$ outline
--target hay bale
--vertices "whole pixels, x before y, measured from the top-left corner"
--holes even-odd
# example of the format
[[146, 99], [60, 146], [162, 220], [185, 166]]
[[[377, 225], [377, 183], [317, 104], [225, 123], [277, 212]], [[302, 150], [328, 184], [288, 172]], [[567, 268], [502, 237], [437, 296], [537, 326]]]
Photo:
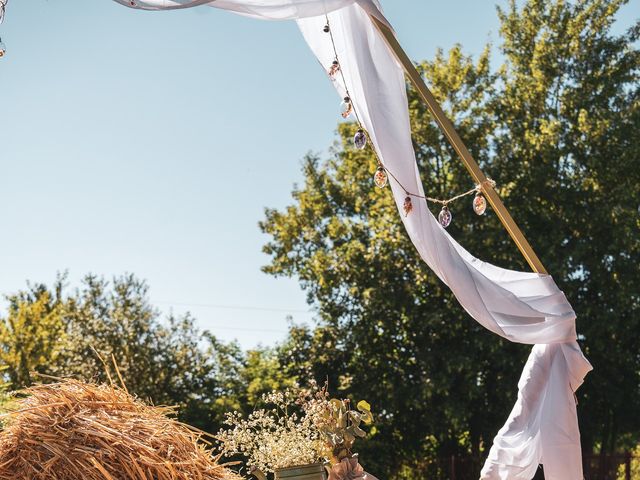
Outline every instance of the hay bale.
[[200, 433], [168, 416], [173, 412], [172, 408], [150, 406], [130, 395], [126, 390], [112, 386], [91, 384], [73, 380], [61, 380], [56, 383], [33, 386], [25, 391], [26, 397], [18, 401], [15, 410], [7, 415], [5, 428], [0, 433], [0, 479], [5, 480], [132, 480], [236, 480], [240, 478], [218, 462], [209, 449], [202, 445]]

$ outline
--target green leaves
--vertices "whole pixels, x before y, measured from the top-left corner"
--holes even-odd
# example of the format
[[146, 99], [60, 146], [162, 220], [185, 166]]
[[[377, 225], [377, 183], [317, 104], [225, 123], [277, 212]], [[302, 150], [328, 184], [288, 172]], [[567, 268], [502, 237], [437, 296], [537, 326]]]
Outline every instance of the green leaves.
[[361, 413], [360, 417], [363, 422], [368, 425], [373, 422], [373, 417], [371, 411], [370, 404], [364, 400], [362, 400], [357, 404], [357, 408]]
[[[496, 181], [506, 205], [578, 313], [578, 327], [586, 354], [602, 374], [590, 376], [581, 390], [580, 414], [584, 445], [614, 450], [620, 436], [640, 437], [640, 397], [627, 395], [639, 389], [640, 358], [635, 353], [640, 342], [640, 274], [635, 259], [640, 258], [640, 222], [637, 211], [640, 194], [640, 86], [639, 22], [626, 32], [614, 24], [624, 0], [536, 0], [511, 2], [499, 10], [504, 65], [491, 66], [489, 46], [476, 60], [466, 55], [461, 45], [417, 65], [483, 170]], [[365, 397], [377, 406], [376, 433], [363, 445], [361, 453], [374, 461], [373, 469], [391, 477], [409, 469], [408, 477], [432, 478], [430, 473], [411, 470], [429, 456], [473, 453], [479, 456], [501, 426], [515, 398], [517, 381], [529, 348], [499, 340], [467, 317], [445, 286], [425, 267], [407, 238], [388, 190], [375, 189], [370, 182], [376, 166], [370, 151], [350, 148], [355, 126], [340, 123], [337, 145], [329, 158], [308, 157], [304, 163], [304, 183], [295, 191], [291, 206], [269, 216], [262, 226], [271, 239], [265, 250], [271, 255], [270, 272], [298, 277], [318, 311], [319, 328], [293, 344], [310, 355], [296, 358], [319, 379], [328, 378], [352, 397]], [[432, 196], [449, 197], [473, 186], [467, 173], [414, 90], [408, 89], [414, 146], [426, 191]], [[491, 210], [482, 218], [475, 217], [468, 204], [453, 205], [456, 220], [448, 231], [478, 257], [504, 267], [525, 270], [527, 266]], [[394, 445], [394, 456], [385, 455], [385, 446]], [[367, 414], [358, 407], [363, 425]]]
[[210, 335], [202, 335], [195, 327], [193, 319], [188, 315], [160, 320], [159, 313], [149, 304], [147, 284], [131, 275], [114, 278], [111, 282], [88, 274], [78, 290], [70, 293], [65, 292], [65, 278], [60, 276], [52, 288], [38, 284], [8, 297], [9, 304], [8, 313], [0, 318], [0, 362], [4, 368], [1, 373], [10, 383], [11, 389], [19, 389], [41, 379], [31, 377], [30, 372], [108, 382], [105, 367], [95, 352], [109, 363], [113, 355], [130, 392], [159, 404], [178, 406], [182, 420], [203, 428], [214, 427], [224, 411], [240, 407], [241, 402], [246, 402], [246, 385], [240, 385], [240, 370], [244, 371], [244, 357], [237, 346], [222, 344]]
[[[55, 365], [64, 349], [66, 338], [66, 331], [64, 317], [64, 306], [54, 293], [47, 290], [44, 285], [35, 285], [28, 290], [7, 297], [9, 304], [8, 315], [4, 318], [0, 318], [0, 361], [4, 368], [2, 375], [7, 375], [13, 389], [18, 389], [30, 385], [32, 372], [45, 373], [52, 373]], [[58, 281], [63, 282], [61, 277]]]
[[334, 462], [340, 461], [341, 459], [351, 455], [354, 443], [356, 439], [366, 437], [366, 433], [360, 426], [363, 421], [368, 420], [366, 423], [371, 423], [372, 417], [369, 404], [364, 401], [359, 402], [357, 406], [359, 411], [351, 410], [349, 401], [333, 398], [328, 403], [328, 408], [324, 415], [323, 424], [320, 429], [328, 442], [333, 448], [333, 452]]
[[[223, 344], [210, 335], [200, 335], [191, 317], [174, 317], [164, 322], [149, 303], [146, 284], [130, 275], [109, 281], [88, 275], [77, 293], [65, 294], [61, 280], [50, 288], [39, 285], [11, 297], [0, 321], [0, 357], [13, 389], [29, 383], [29, 371], [104, 379], [104, 369], [91, 350], [92, 345], [107, 359], [114, 353], [131, 391], [160, 403], [181, 405], [184, 420], [215, 432], [225, 410], [251, 410], [262, 392], [314, 377], [340, 390], [340, 397], [367, 398], [376, 408], [376, 425], [358, 448], [370, 470], [388, 478], [438, 478], [434, 458], [458, 454], [482, 456], [510, 409], [517, 393], [515, 387], [529, 348], [502, 341], [468, 318], [446, 287], [418, 257], [403, 228], [389, 190], [373, 188], [371, 179], [377, 165], [369, 147], [359, 151], [351, 147], [356, 125], [341, 122], [336, 144], [327, 158], [310, 155], [303, 160], [303, 183], [293, 190], [291, 204], [284, 209], [267, 209], [260, 227], [270, 238], [263, 250], [270, 256], [267, 273], [297, 277], [317, 311], [316, 326], [292, 326], [288, 337], [276, 348], [242, 352], [236, 344]], [[638, 293], [640, 246], [638, 203], [640, 196], [640, 23], [613, 24], [625, 0], [512, 0], [499, 10], [503, 65], [492, 65], [489, 45], [478, 58], [469, 57], [460, 45], [417, 64], [482, 169], [495, 180], [506, 205], [578, 313], [578, 329], [584, 351], [596, 368], [579, 392], [582, 439], [585, 450], [598, 445], [605, 453], [640, 437], [640, 396], [628, 394], [639, 390], [640, 298]], [[415, 91], [408, 90], [414, 147], [427, 194], [445, 198], [473, 187], [470, 178]], [[467, 204], [453, 205], [456, 220], [448, 231], [475, 256], [507, 268], [528, 269], [491, 209], [480, 219]], [[340, 457], [373, 420], [368, 402], [360, 401], [354, 411], [335, 401], [336, 425], [326, 431]]]

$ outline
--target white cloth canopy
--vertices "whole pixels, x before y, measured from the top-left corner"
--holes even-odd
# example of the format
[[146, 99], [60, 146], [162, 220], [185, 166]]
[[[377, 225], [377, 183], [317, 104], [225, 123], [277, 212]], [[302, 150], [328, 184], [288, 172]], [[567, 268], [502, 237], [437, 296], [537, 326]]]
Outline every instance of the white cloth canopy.
[[0, 0], [0, 24], [3, 23], [5, 14], [6, 5], [8, 0]]
[[[511, 341], [535, 345], [522, 373], [517, 401], [506, 423], [496, 437], [481, 475], [482, 480], [529, 479], [533, 477], [539, 463], [544, 463], [546, 480], [582, 480], [580, 440], [574, 394], [591, 366], [582, 354], [576, 341], [575, 314], [570, 304], [549, 275], [514, 271], [497, 267], [473, 257], [445, 231], [429, 210], [425, 200], [413, 197], [413, 211], [406, 216], [403, 212], [405, 190], [392, 178], [391, 188], [407, 232], [423, 260], [452, 291], [460, 303], [473, 318], [489, 330]], [[327, 15], [351, 100], [383, 164], [410, 192], [424, 195], [412, 144], [404, 72], [368, 16], [373, 15], [388, 24], [374, 0], [114, 0], [123, 5], [152, 10], [183, 8], [206, 4], [252, 17], [275, 20], [296, 19], [304, 37], [326, 73], [334, 59], [334, 51], [328, 35], [323, 31]], [[345, 95], [344, 87], [339, 80], [335, 85], [341, 96]]]
[[149, 10], [164, 10], [188, 8], [197, 6], [206, 5], [261, 19], [274, 20], [295, 20], [308, 17], [319, 16], [355, 3], [358, 0], [132, 0], [114, 0], [118, 3], [135, 8]]

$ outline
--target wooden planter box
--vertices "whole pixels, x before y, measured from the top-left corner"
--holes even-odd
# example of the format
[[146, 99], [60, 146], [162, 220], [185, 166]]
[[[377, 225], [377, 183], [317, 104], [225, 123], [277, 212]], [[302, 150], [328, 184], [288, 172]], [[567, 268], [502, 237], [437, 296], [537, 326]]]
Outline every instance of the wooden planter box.
[[327, 473], [324, 464], [312, 464], [310, 465], [296, 466], [275, 470], [275, 480], [327, 480]]

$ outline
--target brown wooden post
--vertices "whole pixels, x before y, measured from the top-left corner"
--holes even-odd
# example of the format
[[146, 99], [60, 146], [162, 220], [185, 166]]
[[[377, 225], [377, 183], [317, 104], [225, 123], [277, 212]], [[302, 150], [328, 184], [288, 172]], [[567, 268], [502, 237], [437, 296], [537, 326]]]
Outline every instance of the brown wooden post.
[[469, 172], [475, 182], [481, 186], [483, 192], [505, 228], [534, 272], [546, 274], [546, 270], [522, 232], [515, 222], [502, 202], [496, 191], [486, 182], [487, 178], [480, 169], [477, 163], [473, 158], [435, 98], [423, 80], [413, 63], [401, 47], [392, 30], [374, 16], [370, 16], [371, 20], [381, 34], [386, 43], [404, 69], [409, 79], [427, 105], [435, 120]]
[[450, 480], [456, 480], [456, 472], [455, 456], [453, 455], [451, 455], [450, 460]]

